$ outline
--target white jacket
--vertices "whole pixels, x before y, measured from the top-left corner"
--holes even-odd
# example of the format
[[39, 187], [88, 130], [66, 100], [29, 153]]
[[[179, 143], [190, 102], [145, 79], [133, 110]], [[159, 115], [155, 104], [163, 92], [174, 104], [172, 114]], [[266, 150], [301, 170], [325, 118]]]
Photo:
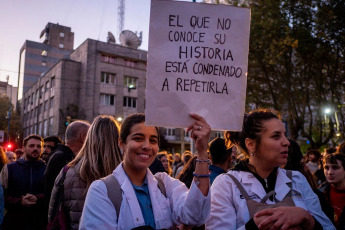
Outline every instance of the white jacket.
[[[150, 196], [152, 204], [156, 227], [158, 229], [167, 229], [171, 227], [175, 224], [179, 224], [183, 223], [191, 225], [201, 225], [206, 222], [210, 212], [211, 197], [209, 192], [206, 198], [193, 181], [190, 191], [182, 182], [171, 177], [165, 173], [159, 173], [155, 174], [163, 180], [166, 190], [167, 198], [162, 194], [157, 185], [157, 181], [148, 169], [146, 174]], [[145, 222], [134, 190], [130, 181], [125, 173], [121, 164], [114, 170], [113, 174], [117, 179], [121, 187], [123, 196], [118, 221], [115, 209], [107, 194], [107, 190], [105, 184], [99, 180], [94, 181], [89, 188], [86, 198], [80, 223], [80, 229], [122, 229], [126, 230], [145, 225]]]
[[[222, 174], [217, 177], [211, 187], [212, 196], [211, 201], [211, 214], [210, 218], [206, 224], [206, 228], [211, 230], [234, 229], [245, 229], [245, 224], [250, 220], [249, 213], [246, 201], [233, 181], [228, 175]], [[323, 212], [317, 195], [313, 192], [306, 179], [300, 172], [293, 171], [292, 176], [293, 183], [292, 184], [292, 197], [296, 207], [300, 207], [306, 210], [322, 225], [325, 230], [335, 228], [331, 222]], [[228, 174], [235, 176], [242, 185], [252, 199], [259, 202], [266, 194], [266, 193], [262, 185], [251, 172], [229, 170]], [[290, 189], [287, 183], [292, 182], [286, 175], [286, 170], [279, 168], [275, 186], [276, 198], [281, 201], [286, 196]], [[275, 203], [268, 199], [265, 203]]]

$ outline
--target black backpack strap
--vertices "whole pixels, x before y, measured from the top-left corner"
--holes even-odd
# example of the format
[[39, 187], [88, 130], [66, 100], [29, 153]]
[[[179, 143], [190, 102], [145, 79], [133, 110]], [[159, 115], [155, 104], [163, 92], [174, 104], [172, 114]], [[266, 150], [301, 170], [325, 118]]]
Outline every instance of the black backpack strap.
[[251, 200], [248, 194], [240, 183], [234, 176], [230, 174], [225, 174], [228, 175], [233, 180], [240, 191], [240, 192], [244, 197], [246, 200], [247, 201]]
[[117, 216], [117, 218], [119, 218], [119, 214], [122, 201], [122, 192], [121, 187], [118, 181], [114, 175], [112, 174], [111, 174], [107, 176], [100, 179], [105, 183], [107, 189], [107, 193], [109, 198], [113, 204], [115, 208]]
[[154, 176], [158, 183], [157, 185], [163, 195], [166, 197], [166, 191], [164, 183], [162, 179], [157, 176]]
[[288, 185], [290, 188], [290, 190], [288, 194], [287, 193], [287, 197], [291, 197], [292, 195], [292, 170], [286, 170], [286, 174], [287, 176], [291, 181], [291, 183], [288, 183]]

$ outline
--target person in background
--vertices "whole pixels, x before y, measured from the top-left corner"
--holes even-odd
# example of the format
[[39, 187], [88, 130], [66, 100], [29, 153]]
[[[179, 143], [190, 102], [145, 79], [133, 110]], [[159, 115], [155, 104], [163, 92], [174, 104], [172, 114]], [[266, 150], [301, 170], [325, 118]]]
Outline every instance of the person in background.
[[178, 175], [176, 179], [178, 179], [185, 184], [187, 188], [191, 188], [190, 187], [193, 181], [194, 175], [193, 177], [194, 170], [195, 172], [196, 162], [197, 156], [193, 156], [187, 163], [188, 164], [184, 165], [182, 170], [179, 175]]
[[211, 160], [212, 164], [209, 166], [210, 174], [210, 180], [211, 186], [216, 177], [221, 174], [227, 172], [227, 171], [230, 167], [232, 160], [232, 148], [227, 148], [225, 144], [225, 140], [222, 138], [216, 137], [216, 138], [212, 140], [209, 144], [209, 151], [211, 156]]
[[336, 152], [338, 153], [345, 154], [345, 142], [341, 144], [337, 147], [337, 151]]
[[8, 151], [6, 152], [6, 156], [8, 160], [8, 162], [13, 162], [17, 160], [16, 158], [16, 154], [14, 152]]
[[[88, 130], [84, 145], [83, 146], [77, 155], [68, 165], [69, 169], [68, 169], [64, 183], [64, 188], [63, 209], [67, 217], [67, 221], [66, 225], [69, 225], [69, 229], [78, 230], [80, 219], [87, 191], [93, 181], [111, 174], [116, 167], [122, 162], [122, 155], [118, 146], [119, 130], [119, 125], [115, 119], [111, 116], [104, 115], [100, 115], [96, 117]], [[60, 180], [64, 171], [61, 170], [55, 182], [55, 184], [50, 201], [48, 217], [48, 221], [52, 221], [54, 211], [58, 208], [55, 201], [58, 199], [57, 194], [58, 188], [57, 184]]]
[[62, 168], [67, 164], [73, 160], [83, 146], [90, 125], [88, 122], [77, 120], [68, 125], [66, 129], [65, 136], [65, 145], [59, 143], [58, 146], [54, 153], [51, 157], [47, 165], [46, 170], [44, 174], [44, 180], [46, 203], [46, 209], [47, 213], [51, 194], [54, 184], [55, 180], [59, 173]]
[[179, 164], [182, 162], [180, 153], [174, 153], [173, 155], [173, 159], [172, 172], [172, 176], [175, 177], [175, 173], [178, 167], [178, 163]]
[[161, 152], [157, 154], [157, 157], [162, 163], [166, 173], [171, 176], [172, 172], [172, 170], [169, 163], [168, 154], [165, 152]]
[[345, 154], [335, 153], [337, 154], [330, 154], [326, 155], [323, 159], [324, 169], [324, 173], [326, 177], [327, 182], [323, 184], [320, 188], [320, 190], [324, 195], [328, 203], [329, 207], [331, 211], [330, 214], [333, 218], [332, 219], [337, 229], [341, 230], [345, 229]]
[[306, 179], [300, 172], [294, 171], [287, 171], [279, 167], [287, 164], [289, 142], [285, 135], [285, 126], [276, 112], [268, 109], [257, 109], [245, 115], [241, 132], [232, 138], [230, 134], [230, 142], [237, 144], [246, 155], [247, 159], [240, 162], [226, 174], [219, 175], [215, 180], [211, 187], [212, 196], [211, 199], [211, 215], [206, 225], [206, 229], [293, 229], [334, 229], [332, 223], [322, 211], [318, 198], [310, 187]]
[[18, 160], [23, 157], [24, 153], [25, 152], [21, 149], [16, 149], [15, 151], [17, 161]]
[[[159, 148], [159, 135], [158, 128], [145, 125], [145, 114], [131, 114], [122, 122], [119, 141], [119, 145], [123, 152], [124, 158], [123, 162], [115, 169], [112, 175], [119, 182], [122, 194], [122, 200], [119, 213], [117, 213], [115, 208], [108, 196], [105, 183], [101, 180], [97, 180], [92, 183], [88, 191], [80, 224], [80, 230], [89, 229], [111, 229], [126, 230], [146, 226], [146, 229], [170, 229], [175, 224], [179, 225], [183, 223], [187, 225], [202, 225], [207, 220], [210, 210], [210, 203], [207, 145], [211, 130], [210, 127], [203, 118], [195, 114], [190, 115], [195, 121], [188, 127], [187, 132], [191, 130], [191, 137], [195, 143], [195, 147], [198, 153], [197, 159], [197, 163], [194, 174], [194, 179], [190, 190], [180, 181], [171, 177], [165, 173], [157, 173], [154, 177], [148, 168], [155, 159]], [[158, 186], [160, 180], [165, 191], [164, 194]]]
[[44, 146], [43, 150], [42, 159], [47, 163], [58, 146], [58, 144], [63, 144], [63, 142], [60, 137], [52, 135], [53, 136], [49, 136], [45, 138], [44, 139]]
[[43, 182], [46, 166], [44, 161], [40, 159], [43, 148], [43, 138], [37, 135], [32, 134], [25, 138], [23, 142], [24, 150], [24, 159], [20, 159], [14, 162], [5, 165], [0, 174], [0, 179], [4, 189], [5, 207], [7, 212], [4, 218], [2, 229], [7, 230], [16, 230], [20, 229], [33, 230], [40, 230], [45, 228], [46, 224], [46, 215], [44, 205], [44, 186]]
[[6, 155], [3, 147], [1, 145], [0, 148], [0, 172], [4, 166], [5, 165], [8, 163], [8, 159]]
[[177, 178], [181, 172], [183, 168], [188, 162], [192, 157], [192, 155], [190, 151], [187, 150], [183, 153], [182, 158], [182, 162], [177, 165], [176, 167], [176, 171], [174, 173], [174, 177]]
[[306, 157], [305, 155], [306, 161], [306, 165], [309, 169], [312, 174], [314, 174], [319, 168], [319, 164], [321, 157], [321, 153], [316, 149], [309, 149], [306, 153]]

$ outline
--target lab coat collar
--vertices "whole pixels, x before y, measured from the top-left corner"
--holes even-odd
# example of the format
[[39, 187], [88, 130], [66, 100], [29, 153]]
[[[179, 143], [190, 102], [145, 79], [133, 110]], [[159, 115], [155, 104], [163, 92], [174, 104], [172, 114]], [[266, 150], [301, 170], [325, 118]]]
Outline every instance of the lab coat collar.
[[[251, 191], [255, 194], [261, 199], [266, 195], [266, 192], [261, 184], [255, 177], [252, 173], [242, 171], [240, 175], [242, 175], [241, 178], [240, 183], [242, 183], [247, 191]], [[286, 171], [280, 168], [278, 168], [277, 175], [276, 184], [275, 186], [276, 198], [280, 201], [286, 196], [290, 189], [287, 183], [293, 182], [286, 176]]]

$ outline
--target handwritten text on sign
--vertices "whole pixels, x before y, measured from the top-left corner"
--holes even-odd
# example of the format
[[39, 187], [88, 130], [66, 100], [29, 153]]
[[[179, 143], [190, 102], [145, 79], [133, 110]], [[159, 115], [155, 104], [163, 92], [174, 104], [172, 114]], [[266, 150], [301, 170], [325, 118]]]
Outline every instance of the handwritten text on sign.
[[184, 2], [152, 0], [151, 11], [148, 62], [148, 72], [146, 94], [146, 106], [147, 124], [162, 126], [181, 127], [186, 127], [191, 121], [188, 114], [194, 112], [204, 116], [213, 129], [232, 130], [237, 130], [241, 128], [245, 102], [247, 65], [249, 34], [250, 10], [242, 8], [238, 8], [222, 5], [200, 4]]

